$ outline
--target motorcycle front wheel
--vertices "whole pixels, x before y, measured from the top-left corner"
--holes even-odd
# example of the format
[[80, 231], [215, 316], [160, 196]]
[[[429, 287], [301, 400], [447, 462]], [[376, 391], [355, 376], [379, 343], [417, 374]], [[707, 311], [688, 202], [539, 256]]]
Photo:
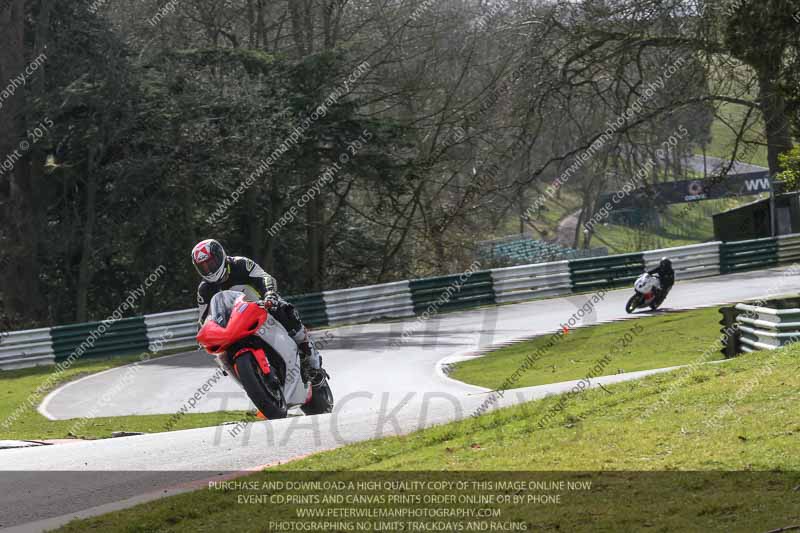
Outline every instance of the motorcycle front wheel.
[[272, 371], [265, 375], [252, 352], [247, 352], [235, 359], [234, 367], [245, 391], [258, 410], [268, 419], [286, 418], [288, 409], [279, 380]]
[[627, 313], [631, 314], [642, 305], [643, 299], [642, 294], [636, 293], [629, 299], [627, 303], [625, 308]]

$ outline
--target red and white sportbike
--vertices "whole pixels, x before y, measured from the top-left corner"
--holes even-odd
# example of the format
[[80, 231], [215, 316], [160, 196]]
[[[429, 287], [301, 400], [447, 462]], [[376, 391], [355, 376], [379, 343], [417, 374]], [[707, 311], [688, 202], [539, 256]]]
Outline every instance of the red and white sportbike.
[[635, 294], [629, 299], [626, 305], [626, 311], [629, 315], [639, 308], [648, 307], [655, 311], [663, 302], [666, 297], [662, 290], [660, 278], [658, 274], [652, 275], [645, 271], [636, 281], [634, 285]]
[[305, 414], [310, 415], [332, 412], [333, 398], [327, 380], [315, 387], [302, 381], [299, 349], [282, 325], [265, 309], [256, 303], [245, 299], [244, 293], [227, 289], [214, 295], [209, 304], [209, 313], [197, 336], [197, 341], [210, 355], [215, 355], [222, 368], [239, 382], [262, 415], [268, 419], [285, 418], [289, 408], [299, 406]]

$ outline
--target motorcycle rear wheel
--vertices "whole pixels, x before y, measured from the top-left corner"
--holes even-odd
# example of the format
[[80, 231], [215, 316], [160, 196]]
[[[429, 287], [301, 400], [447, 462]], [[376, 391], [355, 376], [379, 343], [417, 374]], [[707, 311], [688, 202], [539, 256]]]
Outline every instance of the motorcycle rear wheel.
[[235, 359], [234, 367], [245, 391], [250, 399], [261, 413], [268, 419], [286, 418], [288, 409], [279, 380], [272, 371], [265, 375], [252, 352], [246, 352]]
[[642, 305], [643, 299], [642, 294], [636, 293], [629, 299], [626, 305], [625, 309], [628, 314], [631, 314]]

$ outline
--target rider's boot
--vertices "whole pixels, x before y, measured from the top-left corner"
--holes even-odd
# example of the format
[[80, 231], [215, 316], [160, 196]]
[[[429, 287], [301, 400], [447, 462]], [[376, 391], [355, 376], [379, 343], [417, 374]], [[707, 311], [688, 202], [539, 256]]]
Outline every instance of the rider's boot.
[[315, 346], [313, 341], [305, 331], [304, 339], [297, 344], [300, 350], [301, 374], [304, 383], [311, 383], [312, 387], [317, 387], [323, 384], [330, 377], [326, 371], [322, 368], [322, 358]]

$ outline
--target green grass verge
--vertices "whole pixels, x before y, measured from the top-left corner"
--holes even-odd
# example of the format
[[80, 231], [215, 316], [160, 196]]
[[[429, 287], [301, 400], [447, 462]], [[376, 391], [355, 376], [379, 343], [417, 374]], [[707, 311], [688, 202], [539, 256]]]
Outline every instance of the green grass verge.
[[[245, 418], [250, 415], [240, 412], [188, 413], [175, 419], [173, 415], [155, 415], [93, 418], [76, 424], [77, 420], [50, 421], [35, 409], [49, 390], [33, 398], [33, 407], [28, 406], [6, 429], [4, 422], [14, 415], [20, 407], [27, 404], [30, 397], [54, 373], [54, 366], [43, 366], [11, 371], [0, 371], [0, 439], [33, 440], [76, 438], [91, 439], [110, 437], [114, 431], [155, 432], [213, 426], [224, 422]], [[79, 360], [60, 375], [53, 388], [84, 376], [138, 361], [138, 355], [97, 360]], [[77, 434], [70, 434], [75, 429]]]
[[[529, 355], [543, 348], [543, 355], [512, 385], [516, 388], [580, 379], [592, 373], [596, 376], [666, 367], [691, 363], [714, 343], [719, 334], [721, 316], [716, 307], [642, 318], [635, 321], [623, 321], [575, 329], [549, 349], [547, 345], [551, 336], [547, 335], [499, 349], [476, 359], [454, 365], [449, 374], [454, 379], [493, 389], [501, 388], [513, 370], [519, 368]], [[715, 353], [713, 359], [722, 359], [722, 354]]]
[[287, 470], [481, 470], [580, 471], [615, 470], [800, 470], [800, 393], [800, 347], [743, 356], [732, 362], [675, 371], [609, 387], [610, 393], [597, 389], [572, 396], [561, 411], [539, 427], [538, 423], [558, 401], [557, 397], [496, 411], [484, 416], [441, 426], [408, 435], [364, 442], [320, 454], [280, 467]]
[[[574, 395], [556, 415], [539, 424], [539, 420], [559, 399], [549, 398], [397, 437], [362, 442], [312, 456], [243, 479], [250, 481], [270, 480], [275, 471], [300, 472], [409, 471], [478, 471], [629, 471], [621, 476], [622, 492], [603, 491], [575, 496], [568, 506], [528, 506], [517, 510], [521, 517], [548, 530], [575, 531], [634, 531], [644, 524], [656, 531], [725, 531], [764, 531], [793, 523], [800, 515], [792, 495], [800, 467], [800, 346], [774, 352], [745, 355], [733, 361], [664, 374]], [[294, 506], [254, 505], [236, 506], [236, 492], [203, 490], [173, 497], [96, 518], [74, 522], [58, 531], [136, 532], [141, 531], [246, 531], [265, 528], [270, 520], [283, 516], [293, 517]], [[794, 471], [781, 486], [785, 492], [779, 493], [773, 477], [773, 492], [744, 497], [753, 486], [728, 487], [742, 478], [719, 475], [704, 482], [692, 475], [682, 482], [635, 483], [633, 471], [672, 471], [750, 470], [759, 471]]]

